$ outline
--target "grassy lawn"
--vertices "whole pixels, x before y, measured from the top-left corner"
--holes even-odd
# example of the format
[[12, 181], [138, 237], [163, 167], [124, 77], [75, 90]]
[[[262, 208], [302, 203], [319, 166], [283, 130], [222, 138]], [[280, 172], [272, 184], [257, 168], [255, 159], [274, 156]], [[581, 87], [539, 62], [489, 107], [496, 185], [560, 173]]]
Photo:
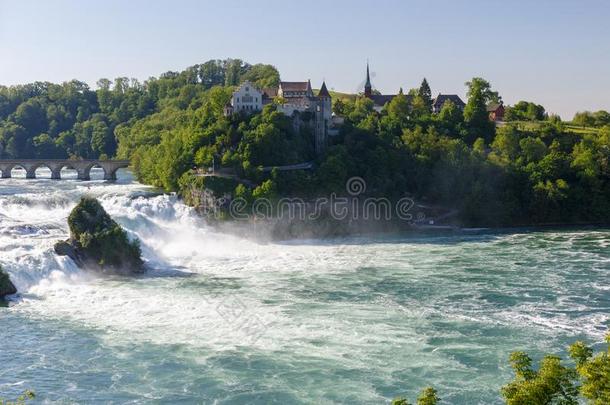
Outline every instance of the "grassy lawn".
[[[332, 98], [336, 100], [339, 99], [347, 99], [352, 100], [356, 98], [358, 96], [355, 94], [343, 93], [330, 90], [329, 91], [329, 92]], [[319, 89], [314, 89], [314, 93], [317, 94], [319, 91]]]
[[[589, 127], [584, 127], [572, 124], [571, 122], [564, 122], [563, 124], [566, 131], [569, 132], [582, 135], [589, 134], [595, 134], [599, 132], [599, 128]], [[527, 131], [535, 131], [540, 129], [547, 121], [512, 121], [507, 124], [513, 124], [517, 126], [520, 130]]]

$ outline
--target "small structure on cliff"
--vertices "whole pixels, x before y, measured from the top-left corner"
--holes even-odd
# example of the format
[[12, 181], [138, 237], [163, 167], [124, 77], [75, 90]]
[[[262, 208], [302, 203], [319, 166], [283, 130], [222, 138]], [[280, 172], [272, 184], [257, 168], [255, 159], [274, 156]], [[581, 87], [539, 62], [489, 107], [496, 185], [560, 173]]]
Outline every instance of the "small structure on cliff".
[[78, 266], [108, 274], [130, 275], [144, 272], [144, 267], [141, 255], [139, 240], [129, 240], [127, 234], [107, 213], [101, 205], [95, 198], [83, 197], [77, 206], [73, 209], [68, 218], [68, 222], [70, 230], [70, 238], [66, 241], [58, 242], [55, 246], [55, 252], [59, 255], [65, 255], [73, 259]]

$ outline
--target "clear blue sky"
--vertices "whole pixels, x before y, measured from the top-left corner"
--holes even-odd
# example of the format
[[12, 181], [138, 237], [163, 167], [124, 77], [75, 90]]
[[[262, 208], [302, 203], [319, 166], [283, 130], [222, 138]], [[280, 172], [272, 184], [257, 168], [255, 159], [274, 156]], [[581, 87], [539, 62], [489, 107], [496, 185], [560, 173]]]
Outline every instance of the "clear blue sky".
[[606, 0], [504, 0], [367, 1], [353, 0], [266, 1], [124, 0], [89, 1], [85, 0], [0, 0], [0, 84], [8, 85], [43, 80], [59, 82], [76, 78], [93, 85], [101, 77], [129, 76], [144, 79], [171, 70], [178, 70], [214, 58], [240, 58], [251, 63], [272, 63], [279, 69], [284, 80], [311, 79], [316, 88], [324, 77], [331, 89], [355, 93], [362, 86], [366, 60], [370, 60], [374, 87], [387, 93], [418, 86], [423, 76], [429, 79], [433, 92], [465, 94], [464, 82], [475, 75], [487, 78], [508, 104], [524, 99], [541, 103], [550, 111], [569, 119], [576, 110], [610, 109], [610, 1]]

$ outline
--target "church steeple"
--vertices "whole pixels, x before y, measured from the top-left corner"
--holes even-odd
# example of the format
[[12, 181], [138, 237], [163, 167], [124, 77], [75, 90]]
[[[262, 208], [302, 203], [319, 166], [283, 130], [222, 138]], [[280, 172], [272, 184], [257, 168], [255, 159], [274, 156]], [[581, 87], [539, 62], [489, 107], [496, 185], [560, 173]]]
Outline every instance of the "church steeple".
[[372, 94], [372, 88], [370, 80], [369, 68], [369, 64], [367, 60], [366, 78], [366, 82], [364, 88], [364, 94], [366, 97], [370, 97]]

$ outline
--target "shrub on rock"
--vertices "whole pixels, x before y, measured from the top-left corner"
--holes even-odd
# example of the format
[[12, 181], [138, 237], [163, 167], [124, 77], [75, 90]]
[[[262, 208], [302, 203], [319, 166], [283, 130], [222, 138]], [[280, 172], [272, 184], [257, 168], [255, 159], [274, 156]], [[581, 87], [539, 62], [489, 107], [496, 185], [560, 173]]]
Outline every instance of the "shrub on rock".
[[55, 244], [55, 250], [57, 254], [70, 256], [79, 266], [111, 274], [127, 274], [140, 273], [144, 271], [139, 240], [130, 241], [127, 234], [107, 213], [102, 206], [95, 198], [83, 197], [77, 206], [73, 209], [68, 218], [68, 223], [70, 231], [70, 238], [66, 241]]
[[17, 289], [11, 281], [7, 273], [3, 271], [1, 267], [0, 268], [0, 300], [2, 300], [5, 296], [15, 294], [17, 293]]

